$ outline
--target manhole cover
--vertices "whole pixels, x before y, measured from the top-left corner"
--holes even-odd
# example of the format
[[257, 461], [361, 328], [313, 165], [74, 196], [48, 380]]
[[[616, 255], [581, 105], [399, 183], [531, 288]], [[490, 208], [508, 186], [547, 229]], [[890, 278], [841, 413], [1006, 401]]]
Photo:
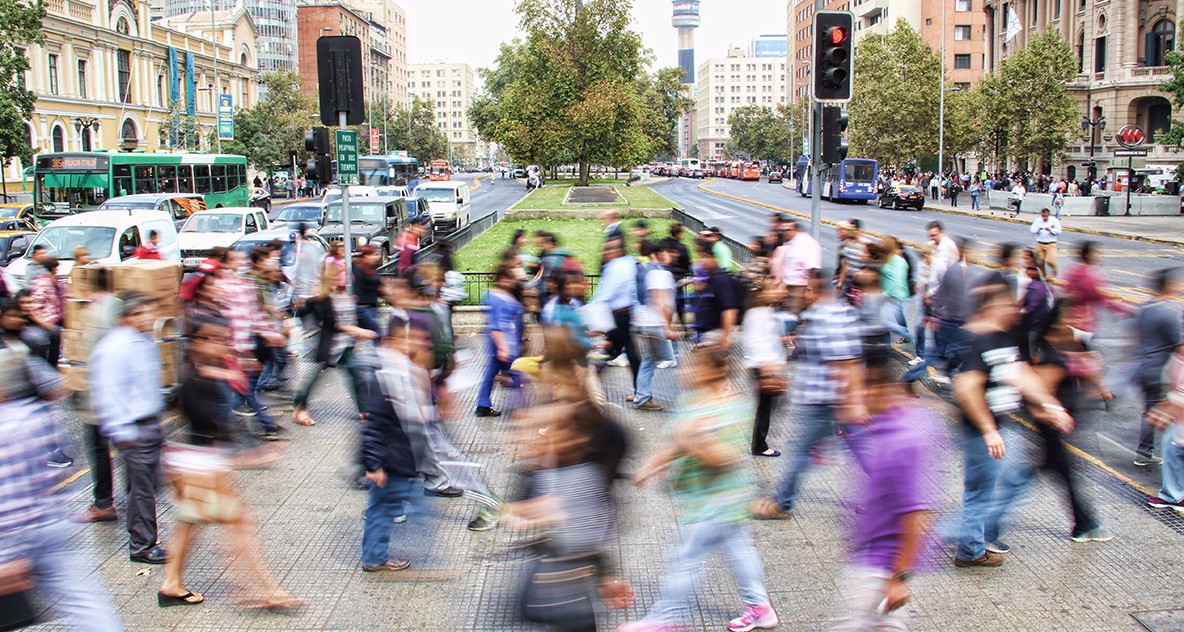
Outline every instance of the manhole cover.
[[569, 189], [565, 203], [572, 204], [598, 204], [615, 203], [621, 201], [621, 198], [616, 191], [615, 188], [603, 186], [590, 186], [586, 187], [572, 187]]
[[1131, 616], [1150, 632], [1184, 632], [1184, 610], [1157, 610], [1153, 611], [1132, 612]]

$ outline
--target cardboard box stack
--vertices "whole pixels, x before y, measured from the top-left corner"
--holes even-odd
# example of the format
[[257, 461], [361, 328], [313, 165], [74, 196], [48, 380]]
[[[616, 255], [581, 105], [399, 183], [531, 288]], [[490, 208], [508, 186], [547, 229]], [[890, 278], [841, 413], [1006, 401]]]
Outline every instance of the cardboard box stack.
[[[101, 289], [117, 293], [132, 290], [143, 294], [153, 301], [156, 318], [180, 318], [180, 305], [177, 295], [181, 278], [181, 269], [178, 263], [146, 260], [142, 261], [130, 261], [112, 265], [95, 264], [76, 267], [71, 272], [64, 315], [65, 325], [62, 336], [63, 362], [60, 367], [70, 389], [80, 391], [88, 390], [89, 377], [86, 365], [92, 349], [90, 344], [92, 323], [97, 316], [93, 309], [92, 294]], [[157, 342], [162, 361], [162, 386], [172, 386], [179, 380], [178, 341]], [[106, 286], [100, 289], [97, 269], [107, 267]]]

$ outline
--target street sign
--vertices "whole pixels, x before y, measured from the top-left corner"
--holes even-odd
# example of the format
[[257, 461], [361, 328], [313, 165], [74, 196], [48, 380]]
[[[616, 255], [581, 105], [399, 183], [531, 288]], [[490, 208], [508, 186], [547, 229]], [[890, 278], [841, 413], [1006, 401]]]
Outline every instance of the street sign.
[[1122, 147], [1130, 149], [1140, 146], [1145, 142], [1146, 136], [1142, 128], [1135, 125], [1127, 125], [1120, 130], [1116, 137], [1117, 141]]
[[336, 135], [337, 176], [339, 185], [360, 185], [358, 159], [358, 146], [357, 131], [338, 129]]
[[232, 96], [229, 94], [219, 94], [218, 118], [218, 138], [222, 140], [234, 140], [234, 127], [232, 101]]
[[1114, 157], [1146, 157], [1148, 154], [1148, 149], [1114, 149]]
[[380, 133], [378, 128], [370, 128], [370, 154], [377, 154], [380, 140]]

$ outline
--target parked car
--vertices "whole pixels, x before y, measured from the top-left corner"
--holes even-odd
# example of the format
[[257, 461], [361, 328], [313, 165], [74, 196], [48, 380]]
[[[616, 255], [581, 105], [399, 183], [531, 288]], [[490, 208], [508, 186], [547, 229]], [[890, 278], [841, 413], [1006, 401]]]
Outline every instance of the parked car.
[[5, 230], [0, 232], [0, 267], [5, 266], [11, 261], [23, 255], [36, 235], [36, 231], [22, 230]]
[[202, 211], [195, 214], [185, 223], [179, 234], [180, 245], [182, 256], [182, 264], [185, 270], [193, 270], [218, 247], [228, 247], [245, 235], [268, 230], [272, 227], [264, 210], [254, 207], [224, 207], [222, 208]]
[[918, 187], [910, 185], [892, 185], [882, 193], [879, 199], [879, 204], [880, 208], [890, 208], [895, 209], [903, 206], [904, 208], [912, 207], [919, 211], [923, 209], [925, 202], [924, 192]]
[[158, 248], [163, 260], [179, 262], [181, 258], [177, 232], [171, 216], [161, 211], [132, 209], [128, 210], [98, 210], [68, 215], [47, 224], [37, 235], [23, 255], [11, 261], [4, 271], [4, 279], [10, 293], [24, 288], [24, 277], [28, 267], [32, 248], [37, 245], [44, 245], [52, 256], [59, 260], [58, 276], [67, 279], [74, 264], [74, 252], [77, 247], [84, 247], [96, 263], [116, 263], [131, 258], [136, 248], [148, 241], [149, 232], [156, 231], [159, 235]]
[[251, 195], [249, 205], [253, 207], [262, 208], [270, 217], [272, 205], [270, 195], [263, 187], [256, 187], [251, 189]]
[[97, 210], [156, 210], [168, 213], [173, 217], [175, 226], [179, 229], [193, 213], [206, 209], [206, 205], [203, 196], [196, 194], [153, 194], [149, 193], [128, 195], [108, 199], [99, 206]]
[[324, 219], [323, 205], [316, 202], [304, 202], [284, 205], [271, 223], [275, 226], [281, 227], [285, 225], [295, 230], [301, 224], [310, 225], [317, 230], [323, 225]]
[[[407, 201], [402, 198], [386, 198], [374, 196], [355, 200], [351, 197], [349, 208], [350, 213], [351, 251], [356, 251], [364, 245], [373, 245], [379, 248], [381, 263], [385, 263], [389, 260], [398, 234], [405, 224], [407, 217]], [[330, 243], [344, 241], [343, 207], [339, 201], [327, 205], [325, 211], [325, 222], [318, 234]], [[438, 182], [433, 184], [447, 184], [450, 182]]]
[[[230, 247], [248, 255], [256, 248], [277, 240], [283, 243], [280, 253], [280, 263], [281, 269], [290, 279], [296, 260], [296, 246], [297, 232], [284, 228], [274, 228], [269, 230], [256, 232], [242, 237], [233, 243]], [[314, 233], [307, 233], [306, 238], [317, 250], [322, 259], [327, 255], [329, 247], [327, 242], [321, 237]]]
[[471, 193], [468, 184], [462, 181], [421, 183], [414, 191], [415, 198], [425, 200], [430, 203], [430, 207], [434, 228], [451, 233], [468, 225], [471, 218]]
[[783, 183], [783, 178], [782, 173], [778, 171], [773, 171], [768, 174], [767, 178], [769, 184], [776, 183]]

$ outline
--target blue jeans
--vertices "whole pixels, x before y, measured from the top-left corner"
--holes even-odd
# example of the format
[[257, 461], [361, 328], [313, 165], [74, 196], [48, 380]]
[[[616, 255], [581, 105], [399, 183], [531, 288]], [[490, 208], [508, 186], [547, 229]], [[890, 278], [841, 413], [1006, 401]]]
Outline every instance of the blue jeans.
[[887, 298], [881, 308], [880, 317], [882, 322], [891, 334], [896, 336], [905, 338], [910, 344], [916, 344], [916, 338], [913, 333], [908, 330], [904, 310], [903, 302], [899, 299]]
[[[430, 534], [434, 529], [434, 521], [429, 513], [418, 478], [389, 477], [384, 488], [372, 484], [369, 490], [362, 542], [361, 561], [364, 566], [377, 566], [391, 560], [390, 547], [396, 517], [417, 508], [424, 510], [423, 517], [413, 517], [407, 524], [417, 524], [417, 537], [407, 538], [408, 549], [430, 552]], [[428, 539], [418, 538], [425, 535]]]
[[969, 342], [969, 338], [962, 324], [957, 322], [939, 319], [939, 326], [934, 337], [934, 353], [926, 354], [925, 361], [915, 365], [906, 372], [901, 379], [906, 382], [912, 382], [921, 378], [929, 365], [949, 373], [957, 368], [957, 360], [965, 347]]
[[985, 526], [984, 535], [985, 542], [993, 542], [999, 540], [1005, 525], [1006, 519], [1011, 509], [1029, 487], [1035, 471], [1028, 449], [1028, 444], [1013, 425], [1006, 425], [1001, 432], [1004, 440], [1006, 452], [996, 485], [995, 506], [989, 515]]
[[979, 203], [979, 193], [972, 193], [970, 197], [971, 197], [971, 210], [977, 210], [980, 208]]
[[509, 361], [502, 361], [498, 359], [496, 349], [490, 344], [490, 357], [482, 383], [479, 389], [477, 403], [478, 407], [492, 408], [492, 392], [494, 381], [497, 375], [504, 371], [510, 374], [514, 388], [520, 388], [520, 375], [516, 372], [510, 371], [511, 364], [515, 358], [511, 357]]
[[972, 561], [984, 556], [987, 531], [992, 531], [992, 535], [997, 537], [997, 528], [993, 526], [988, 529], [988, 523], [994, 515], [996, 507], [996, 488], [1003, 462], [993, 459], [988, 452], [982, 435], [977, 429], [964, 425], [960, 430], [964, 461], [964, 485], [962, 513], [956, 539], [957, 545], [956, 556], [965, 561]]
[[100, 632], [119, 632], [123, 630], [114, 605], [101, 580], [88, 576], [96, 564], [86, 549], [77, 547], [71, 540], [71, 527], [63, 520], [47, 524], [5, 536], [0, 543], [6, 559], [10, 553], [13, 557], [27, 559], [32, 565], [36, 592], [72, 625], [77, 629]]
[[[792, 512], [800, 481], [811, 465], [811, 454], [815, 447], [830, 437], [834, 436], [839, 428], [837, 424], [833, 405], [824, 404], [799, 405], [795, 406], [799, 414], [800, 427], [791, 464], [780, 482], [774, 498], [786, 512]], [[842, 427], [845, 441], [861, 468], [865, 469], [863, 456], [865, 447], [866, 427]]]
[[247, 385], [247, 392], [245, 396], [240, 394], [236, 391], [232, 391], [234, 405], [235, 409], [245, 403], [249, 409], [257, 413], [257, 420], [261, 426], [265, 429], [273, 428], [277, 426], [276, 422], [263, 409], [257, 397], [257, 393], [260, 383], [260, 374], [247, 373], [248, 384]]
[[652, 400], [652, 384], [655, 371], [658, 363], [673, 359], [671, 343], [665, 338], [664, 328], [658, 326], [639, 327], [634, 332], [635, 344], [641, 355], [641, 360], [635, 387], [635, 397], [632, 405], [637, 408], [647, 402]]
[[383, 335], [377, 318], [378, 310], [377, 306], [371, 305], [358, 305], [356, 310], [357, 314], [357, 320], [359, 328], [367, 329], [381, 336]]
[[1162, 471], [1162, 482], [1159, 497], [1163, 499], [1179, 503], [1184, 503], [1184, 432], [1179, 424], [1174, 424], [1164, 431], [1161, 445]]
[[745, 522], [730, 522], [717, 519], [710, 519], [681, 526], [682, 543], [667, 570], [667, 577], [658, 600], [648, 611], [646, 620], [673, 626], [686, 620], [690, 604], [703, 573], [705, 560], [717, 549], [721, 551], [733, 575], [746, 605], [768, 605], [770, 601], [765, 586], [763, 568], [751, 538], [748, 526]]

